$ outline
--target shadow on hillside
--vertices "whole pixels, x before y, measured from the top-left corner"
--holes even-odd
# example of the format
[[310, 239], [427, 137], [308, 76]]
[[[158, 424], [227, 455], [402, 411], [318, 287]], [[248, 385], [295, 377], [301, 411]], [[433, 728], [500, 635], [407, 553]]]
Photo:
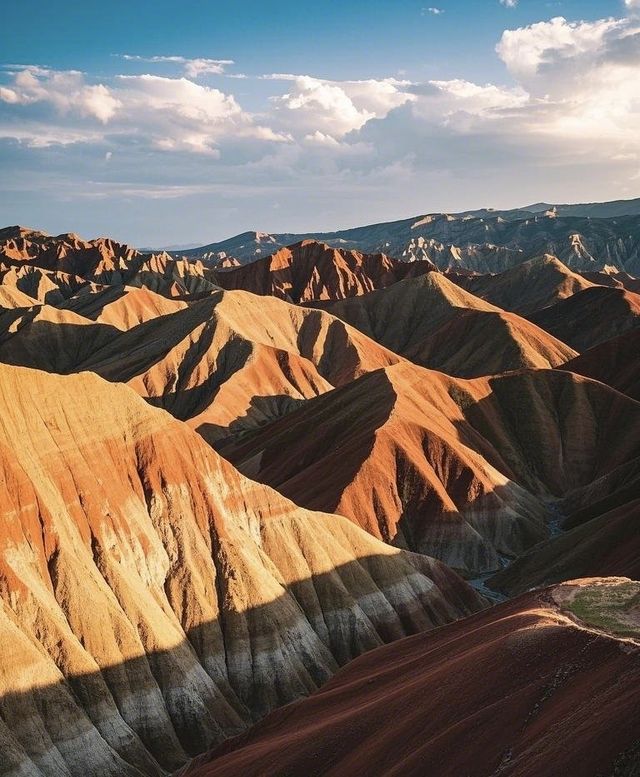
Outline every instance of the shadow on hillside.
[[[460, 580], [437, 564], [430, 569], [419, 559], [398, 559], [392, 564], [387, 555], [368, 555], [325, 572], [287, 585], [277, 599], [241, 612], [234, 609], [225, 595], [226, 580], [214, 581], [223, 610], [219, 618], [187, 629], [184, 640], [171, 649], [157, 650], [90, 673], [72, 674], [58, 681], [24, 691], [4, 694], [0, 699], [1, 773], [6, 774], [32, 768], [47, 773], [67, 757], [75, 775], [79, 762], [86, 773], [115, 777], [165, 774], [180, 767], [189, 758], [238, 733], [275, 708], [306, 695], [325, 682], [338, 667], [369, 649], [477, 611], [479, 603]], [[430, 584], [415, 585], [416, 570], [423, 570], [445, 589], [446, 602], [434, 596]], [[37, 683], [38, 674], [44, 674], [44, 648], [36, 656], [30, 648], [31, 681]]]
[[252, 352], [251, 342], [238, 338], [228, 340], [216, 354], [213, 369], [203, 382], [196, 386], [187, 388], [212, 346], [217, 322], [211, 318], [211, 306], [207, 306], [195, 315], [183, 316], [181, 311], [161, 316], [124, 331], [108, 324], [90, 323], [86, 325], [37, 321], [26, 322], [17, 333], [8, 335], [0, 345], [0, 362], [39, 369], [58, 374], [69, 374], [86, 370], [94, 372], [110, 382], [127, 382], [153, 368], [197, 326], [202, 326], [202, 331], [186, 348], [180, 359], [175, 362], [176, 375], [172, 377], [173, 389], [160, 396], [146, 398], [151, 405], [165, 409], [183, 421], [198, 414], [210, 404], [221, 385], [245, 365]]
[[[114, 343], [123, 335], [122, 331], [111, 325], [99, 323], [78, 324], [58, 323], [42, 320], [27, 320], [15, 333], [5, 332], [0, 345], [0, 362], [13, 365], [33, 368], [59, 374], [69, 374], [84, 369], [81, 365], [97, 352]], [[38, 313], [35, 309], [34, 316]]]
[[640, 497], [629, 501], [616, 508], [601, 514], [529, 549], [526, 553], [514, 560], [508, 567], [489, 579], [487, 583], [491, 588], [511, 596], [542, 586], [580, 578], [620, 576], [638, 580], [640, 575]]
[[[640, 408], [631, 400], [598, 384], [575, 381], [566, 373], [548, 370], [519, 372], [490, 379], [491, 393], [480, 398], [472, 394], [474, 384], [452, 383], [448, 391], [464, 415], [453, 423], [459, 442], [477, 453], [510, 481], [486, 491], [480, 489], [472, 467], [444, 444], [433, 427], [422, 440], [424, 462], [443, 485], [457, 512], [447, 507], [441, 494], [427, 483], [420, 462], [404, 450], [421, 428], [406, 425], [395, 458], [378, 462], [378, 480], [371, 483], [371, 511], [378, 511], [377, 495], [397, 492], [402, 502], [398, 523], [389, 527], [382, 512], [366, 523], [356, 499], [362, 490], [344, 500], [344, 494], [357, 476], [363, 485], [362, 468], [371, 456], [378, 432], [393, 412], [397, 394], [382, 372], [371, 373], [342, 388], [304, 402], [285, 417], [245, 433], [241, 439], [217, 446], [222, 454], [248, 476], [273, 487], [301, 506], [331, 512], [360, 511], [359, 525], [386, 542], [430, 555], [460, 569], [462, 560], [479, 574], [494, 571], [557, 531], [564, 507], [559, 501], [573, 490], [582, 489], [640, 455]], [[609, 477], [598, 492], [606, 496], [617, 481]], [[385, 481], [385, 462], [391, 479]]]
[[322, 331], [327, 322], [327, 315], [320, 311], [311, 311], [304, 318], [297, 335], [297, 347], [300, 354], [311, 360], [318, 343], [323, 343], [323, 353], [317, 364], [318, 373], [334, 386], [341, 386], [352, 380], [360, 365], [360, 357], [355, 346], [351, 341], [349, 332], [344, 322], [339, 319], [330, 320], [323, 342]]
[[243, 368], [253, 353], [252, 342], [240, 338], [227, 340], [216, 355], [214, 367], [203, 381], [195, 386], [188, 387], [199, 368], [208, 349], [212, 346], [216, 325], [214, 321], [210, 321], [205, 324], [199, 337], [191, 343], [182, 358], [177, 364], [177, 373], [173, 382], [173, 389], [158, 396], [144, 397], [151, 406], [164, 408], [175, 417], [184, 421], [196, 416], [210, 406], [221, 386], [237, 372]]
[[75, 312], [84, 317], [94, 321], [100, 316], [106, 306], [114, 303], [127, 296], [128, 292], [126, 286], [106, 286], [97, 291], [91, 291], [74, 296], [57, 305], [58, 308]]
[[[217, 449], [246, 475], [274, 487], [297, 504], [313, 509], [335, 513], [343, 492], [357, 475], [363, 462], [373, 450], [377, 429], [387, 421], [395, 405], [396, 394], [391, 383], [380, 370], [364, 376], [354, 383], [311, 399], [301, 401], [299, 409], [295, 409], [283, 417], [255, 430], [248, 430], [241, 439], [226, 442]], [[362, 390], [361, 382], [370, 387], [358, 417], [353, 417], [351, 400]], [[385, 536], [384, 530], [379, 527], [375, 536]], [[336, 467], [336, 455], [340, 463]], [[259, 454], [259, 462], [254, 459]]]
[[256, 395], [251, 398], [250, 403], [244, 414], [226, 426], [206, 422], [199, 425], [196, 430], [213, 448], [223, 455], [226, 446], [240, 445], [245, 437], [282, 418], [306, 402], [308, 400], [293, 397], [287, 394], [274, 394], [272, 395]]

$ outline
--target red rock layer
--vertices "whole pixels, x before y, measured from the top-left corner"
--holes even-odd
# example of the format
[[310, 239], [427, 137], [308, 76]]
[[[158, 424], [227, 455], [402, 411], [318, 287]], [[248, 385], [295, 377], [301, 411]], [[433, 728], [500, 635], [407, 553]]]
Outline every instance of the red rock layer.
[[552, 371], [525, 371], [500, 377], [461, 381], [404, 363], [365, 376], [347, 386], [304, 403], [288, 415], [222, 449], [224, 454], [249, 476], [268, 483], [298, 503], [343, 514], [373, 534], [411, 549], [431, 554], [468, 574], [498, 567], [498, 553], [512, 557], [547, 536], [545, 504], [595, 482], [593, 496], [608, 493], [607, 476], [640, 455], [640, 404], [600, 384], [568, 373]]
[[408, 279], [365, 295], [338, 301], [324, 308], [374, 339], [381, 344], [419, 365], [461, 377], [477, 377], [525, 367], [545, 368], [558, 366], [574, 356], [577, 352], [523, 318], [505, 311], [467, 292], [439, 273], [429, 273], [421, 277]]
[[450, 621], [483, 606], [478, 596], [452, 572], [434, 560], [399, 551], [377, 541], [340, 516], [304, 511], [268, 488], [245, 479], [181, 422], [149, 406], [126, 386], [114, 386], [88, 372], [65, 377], [0, 364], [0, 532], [0, 760], [3, 773], [124, 776], [163, 775], [208, 746], [238, 732], [274, 708], [314, 690], [348, 659], [387, 641]]
[[332, 248], [322, 243], [307, 240], [286, 248], [282, 248], [272, 255], [217, 275], [217, 283], [225, 289], [241, 289], [262, 295], [274, 296], [297, 303], [315, 300], [333, 300], [356, 296], [376, 289], [388, 286], [403, 278], [421, 275], [435, 268], [427, 261], [408, 263], [392, 259], [383, 254], [369, 254]]
[[411, 638], [372, 652], [351, 663], [317, 694], [274, 713], [247, 733], [194, 762], [183, 777], [251, 777], [268, 774], [342, 777], [363, 773], [372, 777], [459, 777], [569, 775], [584, 777], [636, 774], [638, 759], [637, 709], [640, 702], [640, 624], [636, 614], [634, 639], [621, 640], [575, 620], [571, 608], [578, 597], [610, 597], [613, 606], [632, 589], [640, 591], [640, 584], [615, 580], [583, 581], [527, 595], [429, 635]]
[[153, 404], [167, 409], [178, 418], [188, 421], [210, 441], [238, 433], [283, 415], [301, 400], [321, 394], [368, 371], [399, 362], [400, 358], [325, 312], [305, 309], [271, 298], [260, 298], [245, 292], [218, 292], [192, 303], [165, 299], [147, 290], [111, 286], [98, 293], [81, 295], [58, 309], [47, 305], [21, 312], [12, 310], [9, 329], [0, 340], [0, 361], [62, 373], [91, 370], [114, 382], [127, 382]]

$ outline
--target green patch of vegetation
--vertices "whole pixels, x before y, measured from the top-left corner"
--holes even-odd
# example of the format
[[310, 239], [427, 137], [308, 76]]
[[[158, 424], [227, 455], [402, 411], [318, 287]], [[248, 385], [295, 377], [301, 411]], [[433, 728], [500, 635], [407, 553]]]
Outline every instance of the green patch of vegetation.
[[640, 583], [633, 582], [614, 585], [597, 585], [586, 588], [577, 593], [572, 602], [567, 605], [567, 609], [583, 622], [593, 627], [621, 637], [640, 637], [640, 617], [636, 616], [636, 623], [632, 622], [631, 613], [634, 608], [640, 613]]

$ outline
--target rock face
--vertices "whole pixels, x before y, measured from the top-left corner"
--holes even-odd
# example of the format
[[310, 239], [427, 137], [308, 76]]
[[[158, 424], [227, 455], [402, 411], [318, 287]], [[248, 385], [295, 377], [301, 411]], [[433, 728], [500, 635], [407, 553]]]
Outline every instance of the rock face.
[[594, 284], [578, 273], [572, 271], [553, 256], [547, 255], [523, 263], [513, 268], [497, 274], [469, 275], [449, 273], [448, 277], [473, 294], [506, 310], [526, 315], [550, 306], [584, 289], [591, 288]]
[[361, 295], [378, 288], [384, 288], [404, 278], [417, 276], [435, 269], [429, 262], [407, 263], [392, 259], [383, 254], [366, 255], [359, 252], [342, 250], [314, 241], [303, 241], [289, 247], [280, 249], [270, 256], [255, 261], [247, 265], [221, 273], [217, 277], [218, 284], [227, 289], [241, 289], [261, 295], [269, 295], [297, 303], [315, 300], [334, 300]]
[[559, 368], [568, 370], [601, 381], [635, 399], [640, 401], [640, 328], [636, 328], [610, 340], [607, 340], [583, 353]]
[[372, 370], [398, 363], [401, 359], [326, 312], [304, 309], [273, 298], [260, 298], [245, 292], [216, 292], [190, 304], [162, 298], [146, 290], [121, 288], [78, 297], [59, 310], [46, 305], [25, 312], [17, 322], [13, 310], [11, 330], [0, 341], [0, 361], [62, 373], [90, 370], [114, 382], [126, 382], [153, 405], [162, 407], [181, 420], [186, 420], [209, 441], [236, 434], [283, 415], [303, 399], [316, 396]]
[[[492, 599], [578, 576], [639, 575], [640, 411], [637, 364], [640, 305], [631, 271], [638, 259], [638, 215], [625, 215], [628, 202], [603, 206], [439, 214], [330, 235], [325, 243], [250, 232], [196, 257], [142, 252], [105, 238], [90, 240], [14, 227], [0, 230], [0, 771], [1, 777], [169, 777], [196, 755], [219, 746], [212, 761], [191, 766], [212, 774], [541, 775], [549, 773], [638, 777], [638, 584], [615, 580], [563, 585], [479, 615]], [[357, 662], [309, 702], [300, 702], [348, 662], [375, 647], [438, 627], [436, 632]], [[294, 705], [260, 725], [262, 718], [291, 701]]]
[[89, 373], [65, 377], [1, 365], [0, 370], [0, 472], [2, 477], [0, 551], [0, 632], [4, 650], [0, 670], [0, 747], [3, 775], [163, 775], [184, 763], [186, 758], [243, 729], [269, 711], [316, 688], [347, 660], [389, 640], [447, 622], [482, 607], [482, 600], [452, 572], [436, 561], [386, 547], [341, 517], [302, 510], [268, 488], [247, 481], [185, 425], [148, 405], [126, 386], [114, 386]]
[[74, 234], [51, 236], [44, 233], [19, 227], [0, 229], [0, 275], [3, 284], [15, 286], [40, 301], [55, 304], [83, 289], [94, 289], [99, 285], [132, 286], [143, 286], [169, 297], [208, 293], [216, 289], [215, 272], [199, 262], [173, 258], [167, 253], [145, 254], [135, 249], [107, 238], [84, 240]]
[[462, 377], [475, 377], [526, 367], [549, 368], [562, 364], [576, 355], [575, 351], [530, 322], [512, 313], [506, 312], [457, 286], [443, 274], [432, 272], [420, 277], [401, 281], [388, 288], [365, 295], [339, 301], [324, 308], [386, 347], [419, 365]]
[[267, 763], [271, 774], [341, 775], [366, 774], [375, 777], [438, 775], [444, 777], [499, 775], [534, 777], [545, 774], [572, 774], [590, 777], [604, 775], [636, 775], [638, 762], [637, 708], [640, 703], [640, 619], [632, 607], [640, 594], [640, 584], [617, 578], [578, 581], [527, 595], [429, 635], [414, 637], [369, 653], [342, 670], [330, 683], [309, 698], [274, 713], [245, 735], [230, 741], [185, 769], [184, 777], [257, 776]]
[[249, 476], [269, 484], [299, 504], [343, 514], [378, 537], [435, 556], [469, 576], [499, 567], [499, 555], [513, 557], [548, 536], [546, 503], [595, 483], [591, 498], [611, 492], [614, 473], [640, 455], [640, 405], [602, 385], [568, 373], [549, 371], [525, 371], [500, 377], [467, 381], [457, 380], [404, 363], [365, 376], [343, 388], [307, 402], [283, 418], [222, 449], [225, 456]]
[[536, 312], [529, 317], [532, 322], [580, 352], [593, 347], [603, 342], [640, 326], [640, 295], [620, 289], [595, 286], [584, 290], [552, 306]]

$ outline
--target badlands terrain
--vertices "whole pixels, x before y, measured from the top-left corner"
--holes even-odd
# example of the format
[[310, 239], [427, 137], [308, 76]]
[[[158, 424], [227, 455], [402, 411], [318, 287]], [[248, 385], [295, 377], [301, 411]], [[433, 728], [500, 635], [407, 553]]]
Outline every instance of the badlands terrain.
[[0, 775], [7, 777], [286, 775], [639, 777], [640, 770], [640, 461], [640, 200], [577, 206], [542, 204], [512, 211], [435, 214], [329, 234], [279, 235], [252, 232], [185, 252], [144, 252], [107, 238], [87, 239], [15, 226], [0, 229]]

